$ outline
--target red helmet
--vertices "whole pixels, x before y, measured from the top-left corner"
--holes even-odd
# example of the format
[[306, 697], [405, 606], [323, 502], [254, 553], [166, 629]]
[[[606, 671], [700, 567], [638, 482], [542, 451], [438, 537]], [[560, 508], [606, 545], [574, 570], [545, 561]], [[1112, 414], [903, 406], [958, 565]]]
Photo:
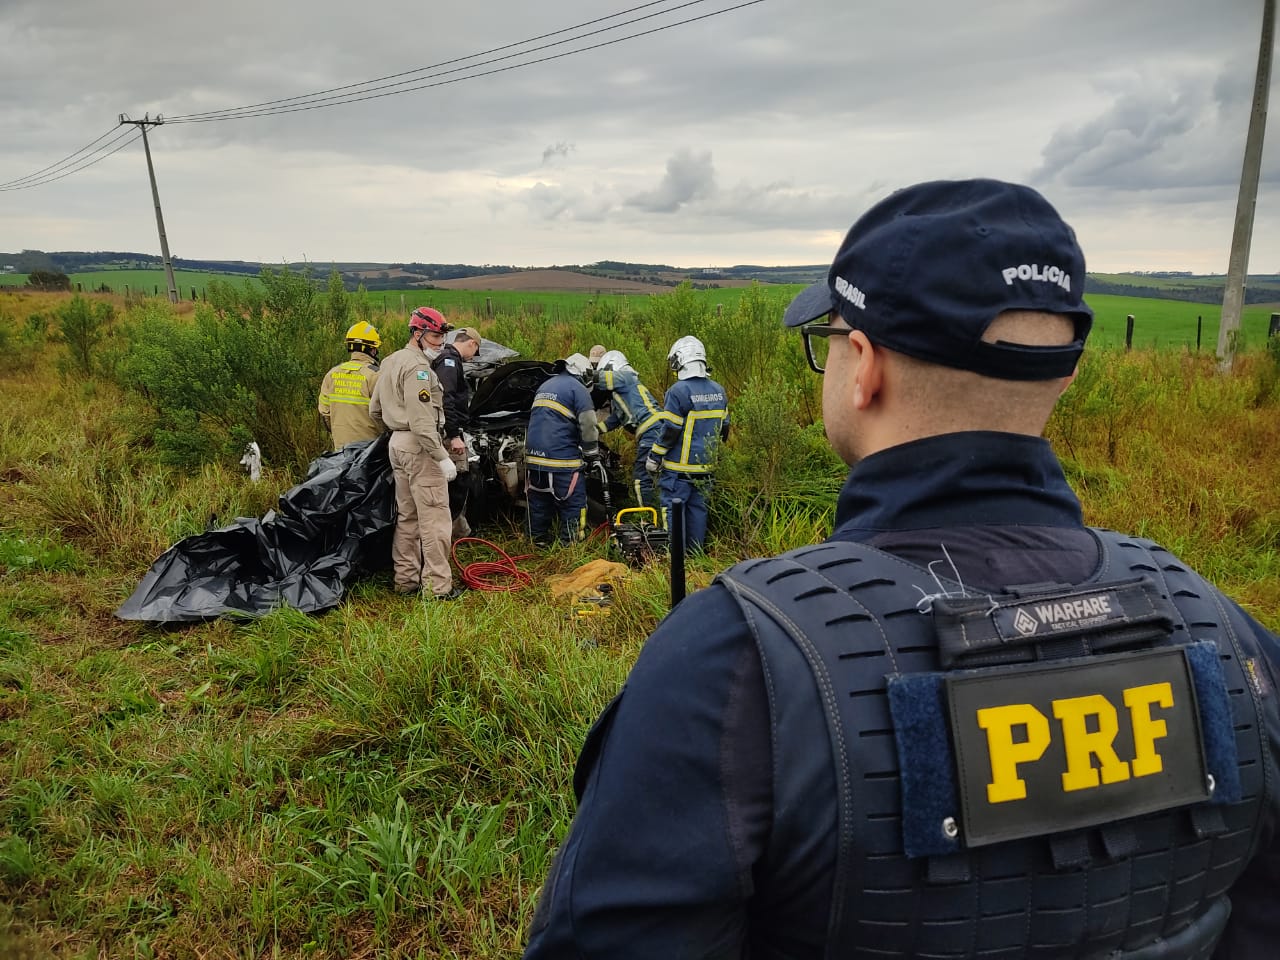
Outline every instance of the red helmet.
[[453, 329], [442, 314], [436, 309], [426, 306], [415, 309], [410, 318], [409, 327], [411, 331], [423, 331], [444, 334]]

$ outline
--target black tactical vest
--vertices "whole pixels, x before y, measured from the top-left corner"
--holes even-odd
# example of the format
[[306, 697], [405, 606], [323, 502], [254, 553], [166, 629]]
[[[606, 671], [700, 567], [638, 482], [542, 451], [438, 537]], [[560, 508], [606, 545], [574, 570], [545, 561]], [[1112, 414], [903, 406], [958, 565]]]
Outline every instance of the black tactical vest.
[[[826, 941], [828, 958], [1209, 958], [1230, 914], [1227, 892], [1254, 853], [1270, 788], [1259, 694], [1241, 638], [1251, 629], [1215, 588], [1152, 542], [1094, 530], [1102, 545], [1102, 568], [1089, 585], [1028, 585], [995, 595], [968, 591], [908, 562], [858, 543], [831, 542], [737, 565], [717, 578], [739, 601], [759, 648], [769, 701], [774, 749], [774, 822], [761, 879], [799, 877], [778, 899], [814, 896], [827, 888], [810, 868], [816, 846], [835, 844], [835, 871]], [[1125, 732], [1109, 750], [1103, 717]], [[976, 733], [963, 727], [974, 717], [988, 726]], [[1170, 780], [1169, 796], [1147, 785]], [[836, 837], [816, 831], [834, 822]]]

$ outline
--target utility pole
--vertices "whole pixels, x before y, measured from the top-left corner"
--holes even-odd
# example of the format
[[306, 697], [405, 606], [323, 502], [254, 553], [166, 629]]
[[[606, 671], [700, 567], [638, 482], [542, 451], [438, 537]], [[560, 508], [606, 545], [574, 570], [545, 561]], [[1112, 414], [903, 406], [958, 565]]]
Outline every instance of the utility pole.
[[147, 137], [147, 127], [160, 125], [164, 122], [161, 116], [151, 119], [147, 113], [142, 120], [128, 120], [123, 113], [119, 115], [120, 124], [136, 125], [141, 131], [155, 210], [161, 250], [167, 281], [170, 302], [176, 304], [179, 299], [162, 214], [154, 170]]
[[1264, 4], [1260, 46], [1250, 120], [1246, 142], [1228, 270], [1223, 302], [1217, 350], [1219, 369], [1225, 372], [1231, 368], [1236, 347], [1237, 334], [1240, 327], [1262, 155], [1270, 81], [1276, 5], [1274, 0], [1263, 0]]

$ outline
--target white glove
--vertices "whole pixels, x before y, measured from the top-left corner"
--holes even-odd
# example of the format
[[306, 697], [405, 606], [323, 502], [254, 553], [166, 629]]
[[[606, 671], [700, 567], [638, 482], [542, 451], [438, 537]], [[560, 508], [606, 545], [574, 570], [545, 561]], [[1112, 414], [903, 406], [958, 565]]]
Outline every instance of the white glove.
[[457, 468], [452, 460], [446, 458], [436, 463], [447, 482], [455, 479], [458, 473]]
[[661, 470], [661, 462], [655, 458], [651, 456], [646, 459], [645, 468], [649, 474], [656, 474]]

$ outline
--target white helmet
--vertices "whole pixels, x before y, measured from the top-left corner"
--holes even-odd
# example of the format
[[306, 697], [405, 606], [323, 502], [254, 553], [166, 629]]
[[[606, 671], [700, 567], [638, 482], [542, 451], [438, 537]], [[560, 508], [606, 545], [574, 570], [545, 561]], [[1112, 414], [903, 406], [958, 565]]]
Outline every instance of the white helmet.
[[609, 350], [600, 359], [598, 365], [598, 370], [602, 372], [608, 370], [618, 370], [631, 369], [627, 359], [621, 351], [617, 350]]
[[581, 380], [586, 380], [593, 370], [593, 368], [588, 358], [580, 353], [575, 353], [564, 359], [564, 366], [566, 371]]
[[704, 345], [699, 339], [693, 336], [684, 336], [676, 341], [672, 346], [668, 354], [668, 361], [671, 369], [678, 371], [690, 363], [699, 362], [706, 366], [706, 354]]

